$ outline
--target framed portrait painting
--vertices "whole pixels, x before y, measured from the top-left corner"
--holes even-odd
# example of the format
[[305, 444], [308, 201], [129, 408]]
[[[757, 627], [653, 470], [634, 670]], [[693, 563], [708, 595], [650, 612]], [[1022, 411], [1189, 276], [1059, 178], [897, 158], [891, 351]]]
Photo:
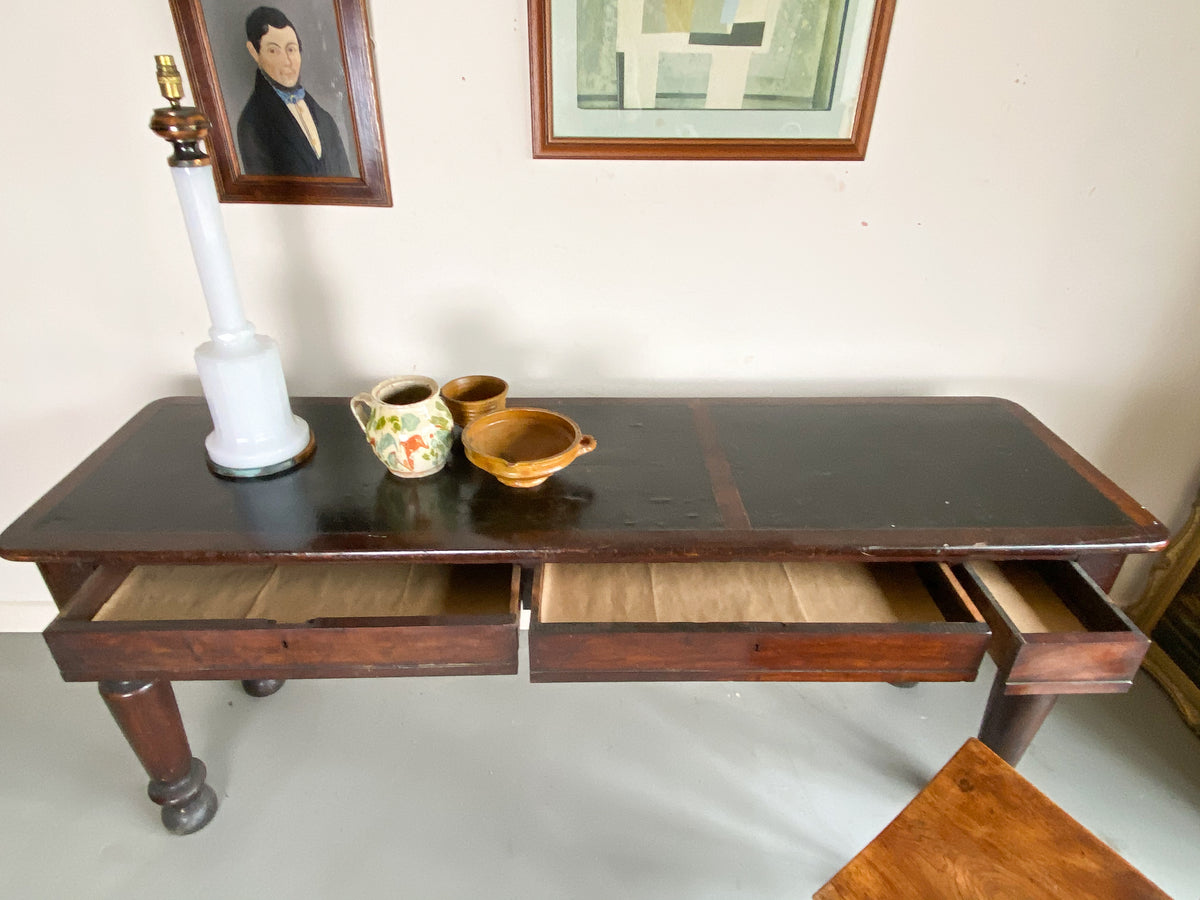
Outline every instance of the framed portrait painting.
[[211, 120], [208, 148], [221, 201], [391, 206], [391, 194], [375, 78], [365, 0], [265, 0], [199, 0], [169, 0], [195, 104]]
[[697, 159], [862, 159], [865, 154], [896, 0], [529, 0], [531, 86], [534, 156], [541, 157]]

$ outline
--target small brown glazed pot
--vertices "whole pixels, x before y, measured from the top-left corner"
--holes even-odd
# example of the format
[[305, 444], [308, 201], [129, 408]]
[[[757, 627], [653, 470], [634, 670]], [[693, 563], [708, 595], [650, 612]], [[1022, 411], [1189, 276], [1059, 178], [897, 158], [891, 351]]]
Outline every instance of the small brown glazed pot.
[[505, 408], [508, 383], [496, 376], [484, 375], [470, 375], [456, 378], [446, 383], [441, 390], [442, 398], [449, 410], [455, 424], [463, 428], [481, 416]]

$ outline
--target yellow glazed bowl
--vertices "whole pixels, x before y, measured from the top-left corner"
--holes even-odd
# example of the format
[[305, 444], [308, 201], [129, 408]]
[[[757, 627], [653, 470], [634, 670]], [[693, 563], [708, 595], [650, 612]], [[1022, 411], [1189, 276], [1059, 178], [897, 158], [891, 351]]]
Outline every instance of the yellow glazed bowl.
[[577, 424], [568, 417], [547, 410], [530, 408], [510, 408], [484, 415], [468, 425], [463, 431], [462, 439], [467, 458], [476, 466], [493, 475], [505, 485], [522, 488], [533, 487], [542, 483], [552, 474], [566, 467], [578, 456], [596, 449], [596, 440], [591, 436], [582, 434]]

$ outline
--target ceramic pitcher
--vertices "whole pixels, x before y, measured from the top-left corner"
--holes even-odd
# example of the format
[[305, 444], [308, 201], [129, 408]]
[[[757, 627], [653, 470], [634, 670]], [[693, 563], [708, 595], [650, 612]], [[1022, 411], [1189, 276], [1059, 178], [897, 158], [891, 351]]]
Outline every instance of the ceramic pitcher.
[[416, 478], [433, 474], [441, 470], [449, 459], [453, 423], [448, 409], [439, 395], [438, 382], [424, 376], [411, 375], [389, 378], [379, 383], [371, 391], [359, 393], [351, 399], [350, 406], [375, 454], [393, 475], [403, 478]]

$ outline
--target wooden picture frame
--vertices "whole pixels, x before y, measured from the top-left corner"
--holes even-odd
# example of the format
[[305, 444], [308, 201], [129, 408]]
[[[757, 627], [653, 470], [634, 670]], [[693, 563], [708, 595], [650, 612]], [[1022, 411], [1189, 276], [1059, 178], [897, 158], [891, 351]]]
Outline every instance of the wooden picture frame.
[[[528, 0], [533, 149], [534, 158], [863, 160], [867, 147], [896, 0]], [[799, 37], [802, 9], [825, 10], [819, 36]], [[761, 57], [803, 60], [803, 66], [790, 66], [786, 79], [780, 76], [780, 67], [741, 58], [756, 53]], [[618, 24], [619, 11], [635, 21], [634, 36], [626, 24]], [[642, 86], [630, 102], [629, 81]], [[804, 81], [789, 71], [806, 68]], [[706, 24], [719, 9], [715, 28]], [[776, 92], [770, 85], [782, 84], [788, 89]], [[764, 18], [764, 23], [738, 20]]]
[[[211, 125], [207, 143], [220, 200], [238, 202], [391, 206], [392, 201], [365, 0], [265, 0], [282, 12], [298, 37], [304, 108], [313, 107], [302, 117], [272, 91], [267, 61], [260, 70], [247, 37], [247, 17], [262, 3], [257, 0], [169, 0], [195, 105], [209, 118]], [[318, 136], [306, 140], [304, 128]], [[287, 28], [269, 34], [287, 34]]]
[[[1152, 642], [1142, 667], [1160, 684], [1178, 708], [1183, 719], [1193, 731], [1200, 735], [1200, 667], [1196, 666], [1194, 648], [1200, 645], [1200, 632], [1196, 628], [1200, 577], [1200, 496], [1198, 496], [1182, 529], [1176, 534], [1151, 571], [1143, 594], [1131, 609], [1131, 617]], [[1194, 649], [1190, 654], [1185, 649], [1189, 644]]]

